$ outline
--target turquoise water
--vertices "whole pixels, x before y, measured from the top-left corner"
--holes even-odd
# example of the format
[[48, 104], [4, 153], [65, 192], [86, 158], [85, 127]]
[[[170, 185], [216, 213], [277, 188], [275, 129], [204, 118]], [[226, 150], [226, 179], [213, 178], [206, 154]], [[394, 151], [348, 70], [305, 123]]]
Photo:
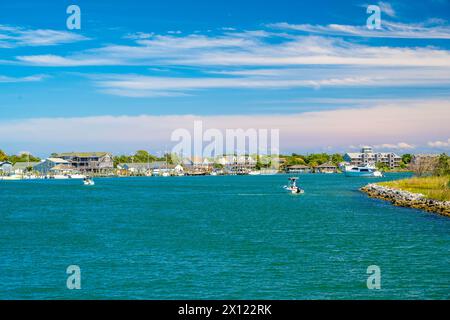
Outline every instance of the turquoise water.
[[[368, 178], [346, 178], [339, 174], [319, 175], [300, 175], [306, 194], [301, 196], [287, 194], [281, 187], [286, 183], [287, 175], [263, 176], [112, 178], [97, 179], [94, 187], [81, 186], [81, 181], [0, 181], [0, 299], [7, 299], [112, 299], [122, 298], [131, 299], [318, 299], [380, 299], [384, 298], [413, 299], [450, 299], [450, 219], [416, 210], [396, 207], [382, 201], [369, 198], [357, 191], [359, 187], [369, 182]], [[70, 265], [80, 265], [82, 290], [67, 290], [66, 285], [66, 268]], [[370, 264], [381, 267], [381, 290], [368, 290], [366, 269]], [[391, 174], [385, 179], [391, 180], [405, 175]]]

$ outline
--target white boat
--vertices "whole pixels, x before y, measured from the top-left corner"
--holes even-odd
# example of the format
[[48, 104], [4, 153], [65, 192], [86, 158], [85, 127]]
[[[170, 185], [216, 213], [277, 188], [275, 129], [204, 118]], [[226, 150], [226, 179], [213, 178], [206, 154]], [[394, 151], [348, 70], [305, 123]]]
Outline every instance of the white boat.
[[85, 177], [83, 180], [83, 184], [87, 186], [91, 186], [95, 185], [95, 182], [93, 181], [94, 180], [88, 177]]
[[85, 179], [86, 177], [85, 175], [79, 174], [70, 174], [67, 176], [71, 179]]
[[298, 177], [290, 177], [289, 179], [288, 177], [289, 184], [283, 187], [285, 190], [289, 191], [293, 194], [304, 194], [304, 190], [299, 187], [296, 184], [297, 179], [298, 181]]
[[249, 175], [261, 175], [261, 171], [257, 170], [253, 171], [251, 171], [250, 170]]
[[350, 166], [346, 165], [344, 168], [344, 172], [345, 176], [352, 177], [381, 177], [384, 175], [379, 171], [377, 170], [375, 166], [371, 165], [359, 166]]
[[22, 176], [18, 175], [14, 174], [16, 175], [4, 176], [0, 177], [1, 180], [22, 180]]
[[67, 175], [60, 175], [56, 174], [56, 175], [51, 176], [51, 179], [68, 179], [71, 178]]
[[269, 168], [265, 169], [264, 168], [260, 170], [260, 174], [263, 175], [273, 175], [278, 173], [278, 170], [274, 169], [267, 169]]
[[39, 179], [41, 178], [35, 175], [24, 175], [23, 178], [25, 180], [32, 180]]

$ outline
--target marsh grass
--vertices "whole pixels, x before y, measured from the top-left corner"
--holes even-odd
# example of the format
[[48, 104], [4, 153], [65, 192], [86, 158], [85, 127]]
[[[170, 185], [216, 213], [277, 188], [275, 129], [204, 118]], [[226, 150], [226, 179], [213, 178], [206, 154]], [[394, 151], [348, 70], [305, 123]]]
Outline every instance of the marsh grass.
[[436, 177], [416, 177], [405, 179], [379, 183], [379, 185], [403, 190], [415, 193], [421, 193], [426, 197], [432, 199], [443, 201], [450, 201], [450, 176]]

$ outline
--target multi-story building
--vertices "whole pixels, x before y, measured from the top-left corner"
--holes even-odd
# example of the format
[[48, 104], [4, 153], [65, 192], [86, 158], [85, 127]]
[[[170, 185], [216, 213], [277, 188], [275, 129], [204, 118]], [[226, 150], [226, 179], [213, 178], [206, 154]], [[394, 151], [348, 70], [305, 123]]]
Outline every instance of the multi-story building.
[[70, 153], [63, 153], [56, 155], [59, 158], [66, 160], [70, 162], [74, 169], [84, 172], [103, 172], [114, 169], [112, 153], [104, 152], [72, 152]]
[[361, 152], [357, 153], [346, 153], [344, 156], [344, 160], [352, 165], [361, 166], [369, 164], [384, 163], [390, 168], [395, 168], [400, 166], [401, 157], [396, 154], [392, 152], [388, 153], [382, 152], [373, 152], [372, 147], [366, 146], [361, 149]]
[[69, 161], [59, 158], [50, 157], [40, 162], [33, 167], [33, 171], [34, 170], [42, 174], [49, 174], [52, 170], [53, 169], [58, 166], [64, 166], [68, 168], [71, 167]]

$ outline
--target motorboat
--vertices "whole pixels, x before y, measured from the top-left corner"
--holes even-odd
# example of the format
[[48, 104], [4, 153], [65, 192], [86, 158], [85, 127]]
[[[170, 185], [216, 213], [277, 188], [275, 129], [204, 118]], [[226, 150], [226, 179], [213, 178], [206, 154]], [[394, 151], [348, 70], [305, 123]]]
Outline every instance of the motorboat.
[[346, 165], [344, 168], [344, 172], [345, 176], [350, 177], [383, 177], [383, 175], [375, 166], [367, 164], [368, 165], [360, 166], [352, 166]]
[[86, 177], [85, 175], [81, 174], [70, 174], [67, 176], [71, 179], [85, 179]]
[[2, 176], [1, 175], [0, 180], [21, 180], [22, 178], [22, 176], [15, 174], [13, 175], [6, 176]]
[[293, 194], [303, 194], [304, 192], [304, 190], [297, 186], [296, 183], [298, 179], [298, 177], [290, 177], [289, 179], [288, 177], [289, 184], [283, 187], [283, 188], [288, 191], [289, 191]]
[[83, 184], [86, 186], [91, 186], [95, 185], [95, 183], [92, 178], [88, 177], [85, 177], [83, 180]]

